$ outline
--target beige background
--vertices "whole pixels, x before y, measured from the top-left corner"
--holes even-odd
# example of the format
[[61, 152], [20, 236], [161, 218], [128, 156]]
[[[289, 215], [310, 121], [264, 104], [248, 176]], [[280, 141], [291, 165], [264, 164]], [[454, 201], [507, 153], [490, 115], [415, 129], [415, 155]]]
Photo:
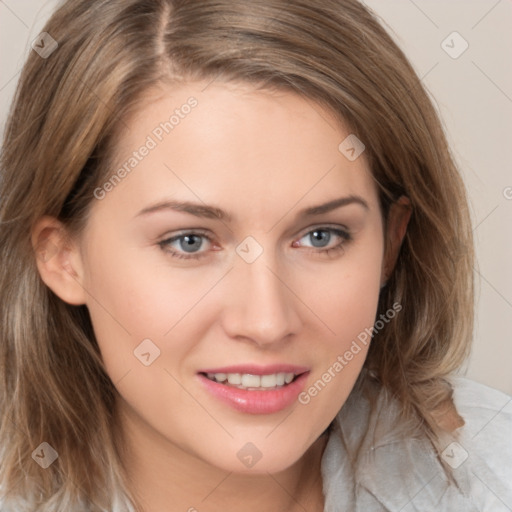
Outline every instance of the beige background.
[[[469, 192], [479, 264], [475, 271], [477, 282], [477, 322], [472, 356], [463, 372], [475, 380], [512, 394], [512, 270], [512, 165], [512, 29], [512, 1], [502, 0], [366, 0], [366, 4], [380, 15], [396, 40], [411, 60], [423, 82], [435, 99]], [[58, 1], [14, 0], [0, 0], [0, 132], [3, 132], [8, 107], [13, 96], [19, 72], [32, 40], [38, 35], [45, 20]], [[456, 60], [448, 55], [441, 45], [454, 55], [463, 48], [464, 39], [469, 46]], [[463, 39], [451, 35], [455, 30]]]

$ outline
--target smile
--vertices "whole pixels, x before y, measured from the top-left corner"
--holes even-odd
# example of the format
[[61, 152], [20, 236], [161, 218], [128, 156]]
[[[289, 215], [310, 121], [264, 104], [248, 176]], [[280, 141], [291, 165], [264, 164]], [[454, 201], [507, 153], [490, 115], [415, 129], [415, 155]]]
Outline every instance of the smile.
[[253, 390], [267, 390], [278, 389], [292, 382], [300, 374], [280, 372], [266, 375], [255, 375], [247, 373], [207, 373], [206, 377], [215, 382], [240, 389]]
[[267, 366], [241, 365], [219, 368], [203, 369], [196, 374], [208, 396], [240, 412], [248, 414], [270, 414], [282, 411], [296, 403], [299, 394], [304, 388], [311, 370], [307, 367], [285, 364], [276, 364]]

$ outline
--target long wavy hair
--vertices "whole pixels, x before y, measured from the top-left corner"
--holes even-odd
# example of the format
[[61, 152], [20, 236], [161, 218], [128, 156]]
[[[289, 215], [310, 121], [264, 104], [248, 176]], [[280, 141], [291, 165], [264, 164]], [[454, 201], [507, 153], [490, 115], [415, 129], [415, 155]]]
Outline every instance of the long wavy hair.
[[[465, 189], [449, 150], [441, 123], [425, 90], [405, 56], [367, 7], [355, 0], [104, 0], [69, 0], [62, 3], [43, 29], [58, 42], [58, 48], [45, 59], [32, 50], [23, 68], [7, 124], [1, 157], [0, 210], [0, 413], [0, 489], [5, 505], [16, 510], [121, 510], [124, 497], [130, 497], [122, 465], [122, 449], [116, 436], [116, 389], [105, 371], [86, 307], [66, 304], [46, 287], [39, 276], [30, 235], [35, 222], [44, 214], [60, 219], [74, 234], [84, 227], [95, 190], [112, 173], [111, 161], [123, 120], [141, 106], [141, 100], [150, 87], [197, 80], [236, 81], [291, 91], [327, 108], [367, 145], [365, 154], [377, 186], [384, 221], [392, 203], [403, 194], [410, 199], [412, 214], [394, 271], [380, 295], [378, 316], [398, 302], [404, 309], [374, 335], [362, 375], [374, 378], [400, 401], [404, 421], [413, 419], [437, 449], [443, 428], [439, 410], [455, 412], [448, 376], [461, 366], [468, 355], [473, 328], [473, 242]], [[30, 456], [43, 441], [56, 448], [59, 459], [43, 471]]]

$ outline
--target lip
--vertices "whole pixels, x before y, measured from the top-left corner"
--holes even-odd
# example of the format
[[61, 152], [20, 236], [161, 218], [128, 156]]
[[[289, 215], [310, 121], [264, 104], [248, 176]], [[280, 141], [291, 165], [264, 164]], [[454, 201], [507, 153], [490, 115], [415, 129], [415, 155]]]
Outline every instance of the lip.
[[[303, 390], [310, 371], [301, 367], [286, 365], [275, 365], [264, 367], [257, 367], [250, 365], [234, 366], [213, 369], [213, 371], [202, 371], [196, 375], [207, 392], [223, 403], [240, 412], [248, 414], [270, 414], [279, 412], [289, 407], [297, 400], [298, 396]], [[233, 387], [210, 380], [203, 373], [249, 373], [255, 375], [265, 375], [279, 372], [300, 374], [291, 383], [274, 390], [246, 390]]]
[[235, 365], [216, 368], [208, 368], [199, 370], [198, 373], [235, 373], [257, 375], [268, 375], [276, 373], [289, 373], [300, 374], [309, 371], [308, 367], [286, 364], [275, 364], [263, 366], [251, 364], [245, 364], [241, 365]]

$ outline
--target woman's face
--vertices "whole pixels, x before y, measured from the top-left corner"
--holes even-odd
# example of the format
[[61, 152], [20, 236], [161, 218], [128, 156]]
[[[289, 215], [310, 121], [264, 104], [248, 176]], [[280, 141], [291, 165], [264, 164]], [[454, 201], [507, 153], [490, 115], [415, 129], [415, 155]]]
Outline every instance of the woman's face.
[[115, 176], [95, 192], [90, 218], [79, 242], [78, 278], [108, 372], [120, 395], [120, 409], [127, 432], [142, 446], [167, 446], [227, 471], [260, 473], [281, 471], [299, 459], [327, 427], [343, 405], [363, 365], [369, 344], [353, 341], [373, 326], [383, 274], [384, 236], [376, 189], [363, 154], [350, 138], [341, 145], [348, 135], [322, 107], [289, 92], [256, 92], [247, 85], [194, 83], [181, 86], [157, 97], [148, 95], [144, 108], [128, 120], [116, 156]]

